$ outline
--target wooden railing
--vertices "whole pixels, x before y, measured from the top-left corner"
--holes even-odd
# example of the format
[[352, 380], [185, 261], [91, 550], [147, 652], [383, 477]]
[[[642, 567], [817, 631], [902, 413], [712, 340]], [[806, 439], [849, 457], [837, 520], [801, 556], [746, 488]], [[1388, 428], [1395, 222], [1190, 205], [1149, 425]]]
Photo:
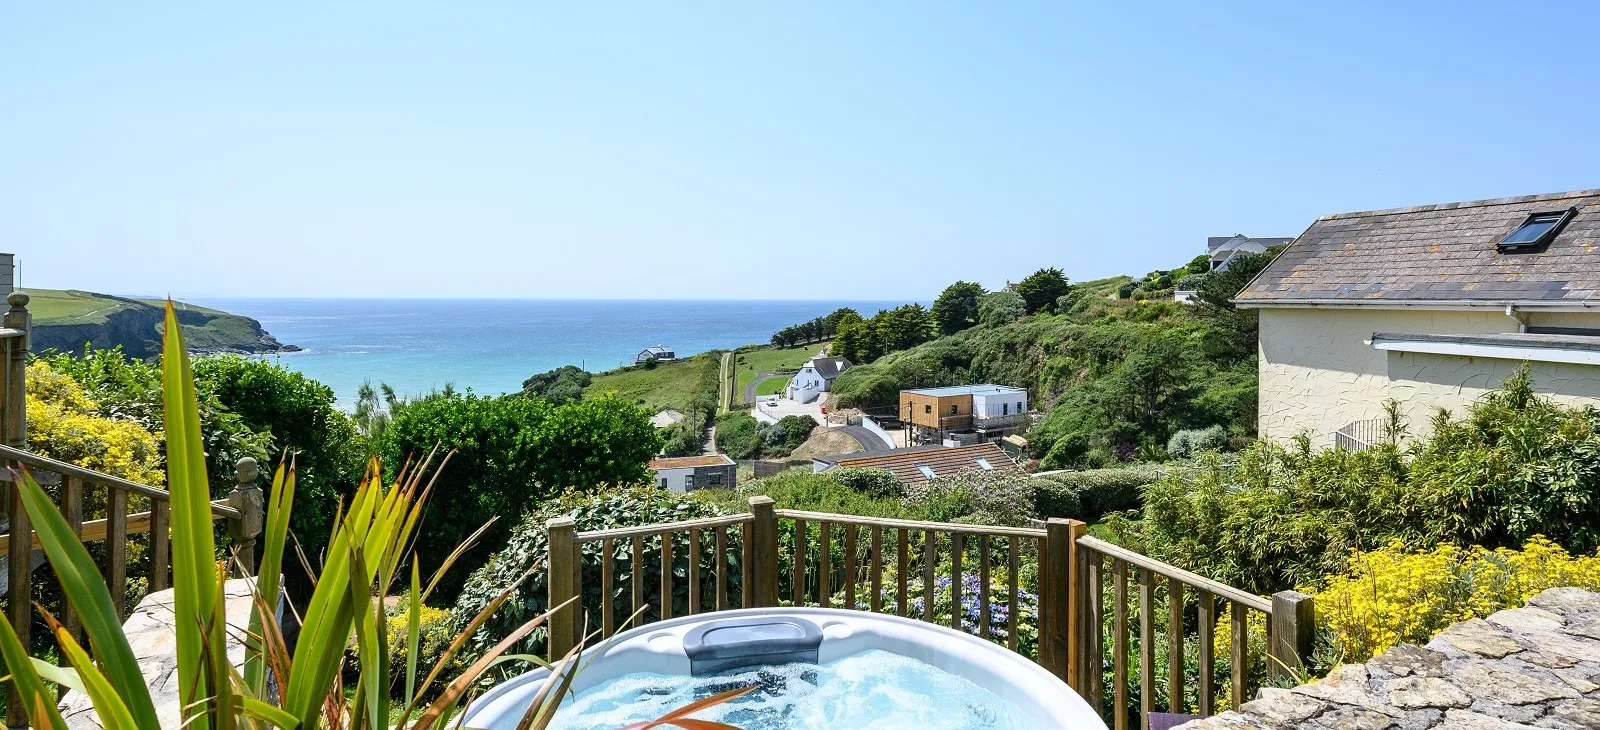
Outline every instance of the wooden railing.
[[[578, 532], [570, 516], [549, 520], [549, 605], [558, 605], [586, 592], [586, 581], [598, 581], [600, 613], [585, 620], [582, 610], [558, 612], [550, 627], [549, 652], [559, 658], [593, 632], [609, 637], [629, 615], [641, 623], [670, 618], [680, 608], [692, 614], [738, 607], [778, 607], [782, 597], [791, 605], [832, 606], [937, 621], [1019, 651], [1022, 632], [1019, 596], [1032, 589], [1037, 595], [1038, 662], [1065, 681], [1121, 730], [1134, 718], [1143, 729], [1156, 705], [1157, 678], [1165, 679], [1166, 711], [1182, 713], [1192, 708], [1185, 698], [1184, 639], [1198, 634], [1195, 712], [1212, 715], [1218, 599], [1230, 606], [1229, 701], [1237, 707], [1253, 688], [1249, 650], [1250, 610], [1265, 614], [1270, 675], [1296, 669], [1311, 650], [1312, 606], [1311, 598], [1287, 591], [1267, 600], [1089, 536], [1084, 522], [1051, 518], [1042, 529], [914, 521], [777, 509], [769, 497], [751, 497], [748, 513], [656, 525]], [[1163, 675], [1155, 667], [1157, 596], [1165, 588], [1168, 653]], [[1130, 617], [1138, 618], [1137, 707], [1131, 697]], [[599, 552], [599, 575], [584, 575], [585, 548]], [[1027, 555], [1038, 561], [1037, 580], [1029, 586], [1020, 567]], [[659, 548], [659, 566], [645, 564], [645, 547]], [[643, 569], [659, 570], [659, 580], [640, 580], [632, 574]], [[970, 589], [977, 605], [976, 614], [963, 608]], [[1103, 695], [1108, 674], [1113, 696], [1108, 708]], [[684, 602], [677, 585], [680, 575], [688, 590]], [[948, 616], [934, 605], [948, 597]], [[728, 567], [731, 555], [742, 559], [737, 569]], [[1129, 597], [1129, 579], [1136, 583], [1137, 596]], [[1112, 651], [1105, 659], [1108, 634]]]

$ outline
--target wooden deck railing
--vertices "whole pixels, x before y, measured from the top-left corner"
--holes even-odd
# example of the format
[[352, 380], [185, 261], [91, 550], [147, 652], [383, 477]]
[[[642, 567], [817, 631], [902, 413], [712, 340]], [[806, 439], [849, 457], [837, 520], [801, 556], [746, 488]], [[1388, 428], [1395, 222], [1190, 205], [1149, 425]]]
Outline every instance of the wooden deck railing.
[[[1041, 529], [914, 521], [776, 509], [771, 498], [751, 497], [749, 513], [655, 525], [577, 532], [570, 516], [549, 521], [549, 605], [557, 605], [598, 586], [601, 606], [586, 627], [581, 610], [560, 612], [550, 625], [550, 656], [560, 657], [592, 632], [608, 637], [619, 628], [618, 619], [638, 613], [641, 623], [669, 618], [681, 608], [691, 614], [737, 607], [777, 607], [782, 596], [792, 605], [832, 606], [937, 621], [1019, 650], [1020, 594], [1037, 591], [1038, 663], [1061, 678], [1121, 730], [1133, 720], [1146, 729], [1151, 711], [1214, 713], [1214, 649], [1219, 600], [1229, 605], [1228, 699], [1234, 707], [1246, 700], [1255, 682], [1249, 650], [1250, 610], [1265, 614], [1268, 674], [1280, 674], [1298, 666], [1311, 650], [1312, 602], [1308, 596], [1286, 591], [1267, 600], [1087, 535], [1085, 523], [1053, 518]], [[1191, 682], [1186, 675], [1185, 642], [1197, 635], [1197, 670]], [[599, 551], [599, 576], [584, 575], [584, 547]], [[1021, 568], [1024, 555], [1037, 560], [1037, 577], [1030, 585]], [[1157, 641], [1167, 641], [1166, 667], [1156, 667]], [[632, 575], [642, 569], [659, 570], [659, 585]], [[645, 546], [659, 548], [659, 566], [645, 564]], [[1166, 614], [1166, 637], [1156, 637], [1158, 610]], [[1165, 707], [1157, 707], [1158, 678], [1167, 694]], [[1113, 694], [1108, 708], [1103, 695], [1108, 675]], [[934, 607], [937, 601], [948, 598], [949, 616]], [[964, 610], [970, 589], [977, 612]], [[1194, 687], [1195, 703], [1187, 702], [1188, 687]], [[732, 556], [741, 558], [737, 570], [729, 567]], [[1129, 581], [1136, 583], [1137, 596], [1129, 596]], [[1137, 662], [1130, 646], [1130, 637], [1137, 642]]]

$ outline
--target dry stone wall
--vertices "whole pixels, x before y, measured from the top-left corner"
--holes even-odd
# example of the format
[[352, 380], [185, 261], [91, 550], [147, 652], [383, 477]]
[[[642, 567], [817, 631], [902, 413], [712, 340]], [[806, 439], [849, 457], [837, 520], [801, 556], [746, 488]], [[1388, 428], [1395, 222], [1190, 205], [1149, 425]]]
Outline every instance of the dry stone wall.
[[1600, 594], [1576, 588], [1555, 588], [1535, 596], [1523, 607], [1456, 624], [1435, 637], [1426, 647], [1399, 645], [1364, 665], [1343, 665], [1321, 680], [1291, 689], [1263, 689], [1255, 700], [1213, 718], [1185, 723], [1179, 730], [1315, 728], [1370, 730], [1531, 730], [1537, 728], [1564, 730], [1600, 729]]

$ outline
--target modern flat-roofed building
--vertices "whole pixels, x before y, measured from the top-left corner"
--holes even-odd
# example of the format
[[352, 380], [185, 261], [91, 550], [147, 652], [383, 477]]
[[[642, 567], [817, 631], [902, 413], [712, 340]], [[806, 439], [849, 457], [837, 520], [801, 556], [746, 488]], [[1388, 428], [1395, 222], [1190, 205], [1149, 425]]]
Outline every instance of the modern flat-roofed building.
[[908, 443], [941, 443], [949, 437], [958, 435], [981, 441], [998, 439], [1026, 425], [1027, 393], [1025, 389], [993, 384], [970, 385], [901, 390], [899, 415], [907, 431]]

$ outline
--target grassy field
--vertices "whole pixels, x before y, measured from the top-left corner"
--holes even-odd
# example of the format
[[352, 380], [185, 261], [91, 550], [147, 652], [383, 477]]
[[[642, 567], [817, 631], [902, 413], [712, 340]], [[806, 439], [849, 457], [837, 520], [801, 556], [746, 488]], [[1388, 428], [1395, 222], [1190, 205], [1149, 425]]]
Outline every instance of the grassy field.
[[28, 308], [32, 314], [35, 324], [48, 325], [97, 324], [104, 322], [108, 315], [132, 305], [127, 302], [99, 297], [86, 292], [30, 288], [26, 290], [30, 297]]
[[585, 391], [586, 396], [613, 393], [622, 398], [639, 404], [652, 412], [668, 408], [686, 411], [698, 385], [707, 374], [714, 380], [719, 367], [720, 353], [706, 353], [676, 361], [660, 363], [652, 370], [641, 366], [633, 366], [597, 374]]
[[[740, 352], [735, 354], [735, 367], [737, 375], [736, 393], [743, 393], [745, 387], [761, 372], [777, 372], [785, 370], [795, 371], [808, 359], [816, 354], [824, 346], [821, 342], [804, 346], [785, 349], [763, 349]], [[763, 394], [775, 393], [782, 389], [781, 383], [776, 389]]]
[[782, 392], [790, 379], [790, 376], [778, 376], [765, 379], [757, 383], [756, 392], [757, 396], [765, 396], [777, 394]]

